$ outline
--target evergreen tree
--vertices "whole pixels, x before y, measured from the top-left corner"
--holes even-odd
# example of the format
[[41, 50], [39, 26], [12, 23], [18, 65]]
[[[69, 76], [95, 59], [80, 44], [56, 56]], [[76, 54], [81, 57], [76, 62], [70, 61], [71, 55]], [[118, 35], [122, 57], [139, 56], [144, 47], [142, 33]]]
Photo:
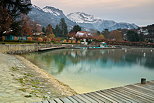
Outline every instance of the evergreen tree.
[[42, 32], [45, 33], [46, 33], [46, 28], [44, 27], [42, 27]]
[[14, 16], [14, 19], [21, 14], [21, 13], [26, 14], [31, 10], [31, 4], [30, 0], [28, 0], [25, 2], [22, 1], [24, 0], [1, 0], [0, 2], [0, 6], [8, 10], [8, 11], [13, 18]]
[[144, 41], [145, 37], [144, 39], [144, 34], [141, 33], [139, 36], [139, 40], [142, 41]]
[[81, 27], [79, 25], [75, 25], [71, 31], [69, 32], [73, 32], [78, 33], [76, 32], [81, 31]]
[[65, 23], [65, 19], [63, 18], [62, 18], [59, 25], [62, 35], [60, 36], [65, 37], [66, 37], [67, 33], [68, 35], [67, 24]]
[[139, 35], [134, 31], [129, 30], [127, 33], [127, 40], [133, 42], [139, 41]]
[[8, 33], [10, 34], [11, 33], [13, 35], [21, 35], [21, 28], [22, 30], [21, 25], [22, 22], [21, 21], [15, 22], [17, 21], [13, 21], [13, 22], [10, 28], [11, 28], [12, 32]]
[[56, 28], [54, 29], [54, 33], [56, 37], [61, 37], [62, 36], [62, 32], [58, 24], [57, 26], [56, 24]]
[[100, 31], [97, 31], [97, 35], [101, 35]]

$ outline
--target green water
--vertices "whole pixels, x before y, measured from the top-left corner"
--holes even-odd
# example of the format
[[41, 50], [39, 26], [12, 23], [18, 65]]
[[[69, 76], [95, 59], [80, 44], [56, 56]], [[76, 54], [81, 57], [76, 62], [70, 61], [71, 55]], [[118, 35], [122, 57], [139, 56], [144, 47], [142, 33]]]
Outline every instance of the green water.
[[37, 53], [33, 53], [25, 55], [25, 57], [41, 68], [42, 68], [53, 75], [59, 80], [68, 85], [73, 89], [79, 93], [82, 93], [96, 91], [101, 89], [105, 89], [115, 87], [117, 87], [129, 84], [138, 83], [142, 77], [147, 78], [147, 80], [154, 80], [154, 49], [123, 49], [97, 50], [75, 49], [64, 49], [60, 50], [56, 50], [45, 52]]

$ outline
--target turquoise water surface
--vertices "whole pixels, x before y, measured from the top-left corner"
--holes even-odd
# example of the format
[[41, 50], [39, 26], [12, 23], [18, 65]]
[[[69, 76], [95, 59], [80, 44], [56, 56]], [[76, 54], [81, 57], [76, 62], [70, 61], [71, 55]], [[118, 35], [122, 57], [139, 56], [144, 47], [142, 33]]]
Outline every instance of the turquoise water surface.
[[25, 55], [24, 56], [38, 66], [53, 75], [59, 80], [68, 85], [73, 89], [79, 93], [83, 93], [95, 91], [102, 89], [106, 89], [114, 87], [117, 87], [140, 82], [140, 79], [144, 77], [148, 80], [154, 80], [154, 49], [117, 49], [101, 50], [73, 49], [62, 49], [60, 50], [56, 50], [44, 52], [27, 54]]

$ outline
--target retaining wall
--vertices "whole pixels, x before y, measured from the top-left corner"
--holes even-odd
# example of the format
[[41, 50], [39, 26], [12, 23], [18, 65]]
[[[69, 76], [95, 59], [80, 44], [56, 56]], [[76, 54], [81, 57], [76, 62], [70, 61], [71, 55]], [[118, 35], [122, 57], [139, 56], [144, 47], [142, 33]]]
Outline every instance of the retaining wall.
[[0, 51], [1, 53], [16, 54], [21, 54], [25, 53], [38, 51], [40, 48], [55, 47], [60, 46], [60, 45], [46, 44], [0, 44]]

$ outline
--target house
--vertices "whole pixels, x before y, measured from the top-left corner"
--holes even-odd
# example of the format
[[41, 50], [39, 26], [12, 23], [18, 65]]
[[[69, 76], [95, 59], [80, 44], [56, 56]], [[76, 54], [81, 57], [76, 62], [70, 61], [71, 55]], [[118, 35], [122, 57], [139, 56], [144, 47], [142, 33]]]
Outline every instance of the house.
[[75, 38], [82, 38], [82, 40], [81, 44], [88, 45], [88, 41], [92, 41], [91, 36], [92, 38], [93, 34], [89, 32], [85, 31], [78, 31], [75, 36], [77, 37]]
[[3, 40], [8, 40], [6, 41], [10, 40], [8, 41], [17, 40], [27, 40], [27, 36], [20, 36], [8, 35], [4, 35], [6, 36], [2, 36]]
[[139, 34], [148, 35], [149, 35], [148, 29], [144, 28], [140, 28], [137, 33]]
[[85, 31], [78, 31], [76, 34], [77, 37], [86, 37], [93, 36], [93, 34], [89, 32]]
[[149, 25], [145, 27], [141, 27], [138, 31], [138, 34], [143, 34], [145, 40], [150, 42], [154, 42], [154, 24], [150, 25]]

